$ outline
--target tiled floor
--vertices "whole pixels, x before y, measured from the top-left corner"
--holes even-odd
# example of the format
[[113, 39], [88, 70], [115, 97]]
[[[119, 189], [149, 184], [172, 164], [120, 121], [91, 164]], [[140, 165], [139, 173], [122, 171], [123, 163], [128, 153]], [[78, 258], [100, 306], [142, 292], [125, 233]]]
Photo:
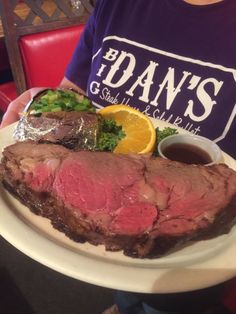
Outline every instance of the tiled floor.
[[67, 277], [44, 266], [26, 256], [17, 250], [0, 237], [0, 314], [98, 314], [108, 307], [113, 304], [113, 291], [108, 289], [92, 285]]

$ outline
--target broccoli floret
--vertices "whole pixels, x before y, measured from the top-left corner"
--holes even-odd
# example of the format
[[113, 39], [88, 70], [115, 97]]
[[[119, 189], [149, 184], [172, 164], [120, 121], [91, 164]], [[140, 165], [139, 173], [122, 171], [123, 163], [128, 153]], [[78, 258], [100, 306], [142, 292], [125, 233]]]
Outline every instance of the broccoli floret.
[[162, 139], [163, 139], [168, 136], [176, 134], [178, 134], [177, 130], [173, 128], [169, 127], [165, 127], [163, 130], [160, 130], [157, 126], [156, 131], [156, 139], [158, 144]]
[[157, 126], [156, 131], [156, 142], [155, 149], [153, 153], [154, 156], [158, 156], [159, 155], [158, 152], [158, 145], [162, 139], [163, 139], [168, 136], [176, 134], [178, 134], [178, 133], [177, 129], [172, 128], [170, 127], [166, 127], [162, 130], [160, 130]]
[[118, 126], [114, 120], [112, 119], [103, 119], [101, 123], [100, 129], [100, 133], [98, 139], [97, 149], [101, 151], [113, 151], [117, 145], [120, 140], [125, 137], [125, 133], [122, 129], [122, 126]]

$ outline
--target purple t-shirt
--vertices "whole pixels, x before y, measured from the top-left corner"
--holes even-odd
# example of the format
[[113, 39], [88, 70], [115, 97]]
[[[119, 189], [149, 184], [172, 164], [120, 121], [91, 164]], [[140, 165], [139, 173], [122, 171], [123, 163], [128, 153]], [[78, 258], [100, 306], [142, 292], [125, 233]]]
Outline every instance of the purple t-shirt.
[[216, 142], [226, 152], [236, 158], [236, 0], [230, 0], [203, 6], [191, 5], [181, 0], [115, 0], [98, 0], [97, 5], [87, 24], [85, 31], [76, 49], [66, 72], [66, 77], [86, 91], [93, 102], [99, 106], [105, 106], [112, 103], [123, 103], [137, 108], [151, 117], [158, 118], [197, 134], [208, 137]]

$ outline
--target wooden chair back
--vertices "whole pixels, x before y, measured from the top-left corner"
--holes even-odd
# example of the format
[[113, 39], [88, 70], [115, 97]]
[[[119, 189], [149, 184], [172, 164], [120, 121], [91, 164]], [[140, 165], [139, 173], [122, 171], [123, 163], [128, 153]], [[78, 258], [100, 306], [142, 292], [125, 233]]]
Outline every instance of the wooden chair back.
[[0, 9], [6, 45], [9, 57], [13, 77], [16, 85], [18, 95], [27, 89], [27, 82], [22, 61], [22, 57], [19, 46], [19, 41], [22, 36], [50, 31], [64, 28], [70, 26], [82, 24], [86, 22], [94, 7], [94, 1], [90, 0], [26, 0], [22, 1], [18, 0], [0, 0]]

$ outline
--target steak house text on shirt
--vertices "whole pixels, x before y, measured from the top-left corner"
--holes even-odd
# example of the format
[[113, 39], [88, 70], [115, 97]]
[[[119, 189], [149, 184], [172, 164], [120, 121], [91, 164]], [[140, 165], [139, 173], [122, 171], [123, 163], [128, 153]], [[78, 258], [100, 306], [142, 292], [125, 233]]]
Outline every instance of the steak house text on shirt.
[[[172, 106], [176, 105], [174, 101], [179, 93], [185, 92], [185, 89], [192, 91], [201, 104], [202, 108], [201, 113], [197, 114], [194, 113], [194, 100], [190, 98], [185, 106], [184, 116], [189, 116], [193, 122], [199, 122], [205, 120], [210, 114], [214, 105], [217, 103], [216, 98], [224, 82], [212, 77], [203, 78], [188, 71], [182, 71], [180, 79], [176, 81], [176, 69], [172, 67], [167, 68], [164, 77], [159, 77], [158, 81], [153, 77], [157, 78], [159, 63], [149, 60], [144, 70], [134, 77], [134, 72], [137, 61], [134, 55], [125, 51], [121, 51], [110, 48], [102, 58], [106, 62], [101, 63], [100, 67], [96, 74], [98, 78], [103, 77], [103, 81], [95, 80], [90, 83], [90, 92], [93, 94], [100, 94], [101, 98], [117, 104], [119, 93], [112, 97], [109, 88], [113, 89], [120, 89], [125, 83], [128, 88], [125, 92], [127, 97], [133, 97], [138, 92], [138, 97], [139, 101], [154, 107], [159, 107], [161, 94], [165, 94], [165, 110], [170, 110]], [[101, 91], [101, 85], [103, 85], [103, 89]], [[150, 97], [151, 92], [154, 97]]]

